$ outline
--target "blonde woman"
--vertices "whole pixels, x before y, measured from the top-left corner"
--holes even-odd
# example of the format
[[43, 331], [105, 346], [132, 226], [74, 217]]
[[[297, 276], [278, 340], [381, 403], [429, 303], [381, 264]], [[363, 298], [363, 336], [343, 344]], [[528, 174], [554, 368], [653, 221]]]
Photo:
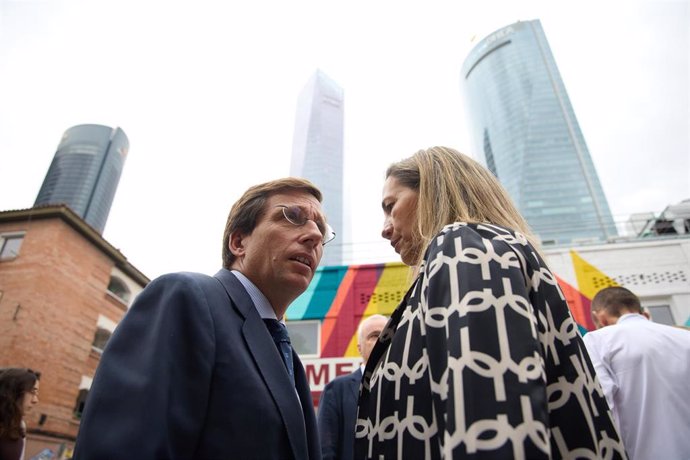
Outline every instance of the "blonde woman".
[[356, 432], [356, 458], [414, 459], [463, 458], [627, 458], [575, 323], [555, 279], [542, 258], [527, 225], [493, 175], [469, 157], [446, 147], [433, 147], [390, 166], [386, 174], [382, 204], [385, 218], [382, 236], [389, 240], [405, 264], [416, 267], [417, 277], [402, 303], [397, 307], [372, 352], [364, 374]]

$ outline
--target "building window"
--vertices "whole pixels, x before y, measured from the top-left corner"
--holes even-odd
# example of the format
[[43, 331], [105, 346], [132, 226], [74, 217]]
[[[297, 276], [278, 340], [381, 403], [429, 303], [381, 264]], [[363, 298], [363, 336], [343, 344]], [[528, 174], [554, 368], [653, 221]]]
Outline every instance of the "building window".
[[105, 329], [99, 328], [96, 331], [92, 345], [95, 350], [102, 353], [108, 340], [113, 333]]
[[669, 305], [657, 305], [653, 306], [645, 306], [644, 308], [648, 310], [650, 314], [652, 321], [662, 324], [669, 325], [675, 325], [675, 323], [671, 309]]
[[120, 279], [112, 275], [108, 287], [108, 291], [115, 296], [121, 300], [125, 303], [128, 303], [130, 299], [131, 293], [129, 289], [125, 283]]
[[82, 374], [81, 381], [79, 387], [79, 392], [76, 401], [74, 409], [74, 415], [76, 418], [80, 418], [84, 410], [87, 399], [92, 382], [93, 378], [83, 375]]
[[102, 353], [116, 326], [115, 322], [100, 314], [97, 323], [97, 327], [92, 344], [92, 349], [98, 353]]
[[289, 333], [292, 346], [297, 353], [302, 357], [318, 357], [320, 353], [320, 322], [316, 320], [308, 321], [287, 321], [286, 324]]
[[76, 402], [74, 410], [74, 414], [76, 418], [81, 418], [82, 414], [84, 410], [89, 391], [88, 389], [80, 389]]
[[23, 242], [24, 234], [9, 234], [0, 236], [0, 260], [11, 260], [16, 258], [19, 254], [20, 248]]

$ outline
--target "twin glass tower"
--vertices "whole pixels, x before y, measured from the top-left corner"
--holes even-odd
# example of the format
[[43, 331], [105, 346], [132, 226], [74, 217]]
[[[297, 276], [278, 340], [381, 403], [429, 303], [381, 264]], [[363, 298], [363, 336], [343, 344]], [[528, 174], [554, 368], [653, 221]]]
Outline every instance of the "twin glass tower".
[[479, 42], [463, 62], [461, 81], [465, 92], [475, 152], [482, 152], [485, 165], [497, 176], [544, 245], [604, 241], [618, 234], [594, 166], [540, 22], [534, 20], [512, 24], [496, 31]]
[[[515, 23], [495, 31], [477, 44], [464, 61], [461, 80], [466, 94], [467, 107], [476, 153], [480, 152], [485, 165], [498, 177], [544, 246], [606, 241], [618, 234], [595, 168], [540, 22], [534, 20]], [[292, 154], [291, 175], [307, 178], [316, 184], [324, 194], [323, 208], [339, 238], [325, 248], [322, 266], [341, 265], [343, 261], [343, 135], [344, 101], [342, 88], [318, 69], [299, 95]]]
[[65, 132], [55, 154], [36, 200], [34, 206], [65, 204], [102, 235], [122, 172], [129, 146], [128, 138], [120, 128], [113, 129], [102, 125], [87, 124], [72, 127]]
[[344, 98], [343, 89], [321, 71], [317, 70], [299, 95], [296, 117], [290, 175], [308, 179], [320, 189], [323, 195], [323, 211], [337, 235], [336, 240], [325, 246], [320, 266], [334, 266], [343, 264], [343, 244], [345, 233], [343, 222], [343, 202], [344, 198], [343, 179]]

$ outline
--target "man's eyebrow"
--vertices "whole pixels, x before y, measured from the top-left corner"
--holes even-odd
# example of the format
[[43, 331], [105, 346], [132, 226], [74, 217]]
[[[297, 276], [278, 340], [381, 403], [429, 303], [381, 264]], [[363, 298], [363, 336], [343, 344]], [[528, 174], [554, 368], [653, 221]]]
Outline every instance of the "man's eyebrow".
[[327, 222], [326, 215], [322, 212], [318, 211], [314, 211], [314, 213], [318, 219], [324, 222]]

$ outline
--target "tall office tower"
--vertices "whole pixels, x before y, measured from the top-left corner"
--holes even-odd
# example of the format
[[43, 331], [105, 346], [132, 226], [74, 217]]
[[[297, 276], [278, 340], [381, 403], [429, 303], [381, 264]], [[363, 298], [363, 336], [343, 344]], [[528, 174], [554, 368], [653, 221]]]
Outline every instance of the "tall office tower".
[[495, 31], [477, 44], [464, 61], [461, 78], [467, 101], [467, 111], [476, 152], [483, 152], [485, 164], [500, 180], [534, 231], [545, 245], [598, 240], [618, 235], [597, 174], [540, 22], [534, 20], [516, 23]]
[[65, 132], [59, 145], [34, 205], [65, 204], [101, 234], [104, 229], [122, 171], [129, 147], [128, 138], [120, 128], [113, 129], [106, 126], [87, 124], [72, 127]]
[[343, 224], [343, 147], [344, 125], [344, 98], [343, 89], [321, 71], [317, 70], [299, 95], [296, 118], [290, 175], [305, 178], [313, 182], [323, 193], [323, 208], [329, 222], [337, 234], [337, 239], [325, 247], [320, 266], [343, 265], [343, 244], [346, 234]]

